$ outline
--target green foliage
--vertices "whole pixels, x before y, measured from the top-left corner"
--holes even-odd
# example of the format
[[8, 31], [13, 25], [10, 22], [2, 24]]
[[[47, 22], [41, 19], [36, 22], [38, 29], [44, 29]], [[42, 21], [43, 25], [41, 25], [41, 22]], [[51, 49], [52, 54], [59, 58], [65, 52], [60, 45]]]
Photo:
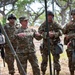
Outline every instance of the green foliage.
[[[45, 20], [45, 15], [43, 13], [44, 13], [45, 9], [44, 7], [45, 4], [44, 4], [44, 0], [17, 0], [17, 2], [14, 4], [14, 8], [13, 8], [14, 10], [11, 11], [9, 10], [11, 14], [11, 12], [14, 13], [17, 16], [18, 19], [20, 16], [27, 16], [29, 19], [31, 19], [31, 20], [29, 20], [30, 21], [30, 25], [34, 25], [34, 23], [36, 23], [36, 20], [39, 23], [43, 22]], [[55, 16], [55, 19], [56, 21], [60, 21], [61, 24], [61, 21], [62, 21], [62, 16], [60, 16], [60, 14], [59, 14], [61, 12], [62, 8], [65, 8], [66, 5], [67, 5], [68, 0], [57, 0], [57, 1], [59, 5], [62, 6], [60, 8], [59, 13], [58, 10], [56, 10], [56, 8], [54, 10], [55, 10], [55, 12], [58, 12], [58, 13], [55, 14], [56, 16]], [[34, 8], [31, 8], [31, 6], [33, 3], [40, 3], [42, 7], [39, 6], [38, 10], [36, 12]], [[47, 4], [49, 8], [53, 5], [51, 5], [52, 0], [47, 0]], [[74, 8], [75, 7], [75, 0], [72, 0], [72, 3], [74, 3], [74, 4], [71, 4], [71, 7]], [[66, 12], [66, 10], [69, 10], [70, 9], [62, 10]], [[5, 23], [5, 20], [4, 19], [2, 23]], [[40, 20], [38, 21], [38, 20]], [[37, 6], [36, 6], [37, 7]], [[68, 6], [69, 7], [69, 6]], [[43, 12], [43, 13], [42, 13]], [[42, 13], [42, 14], [41, 13]], [[57, 16], [57, 17], [56, 17]], [[64, 22], [65, 23], [65, 22]], [[32, 23], [32, 24], [31, 24]]]
[[5, 25], [6, 21], [6, 18], [3, 17], [2, 22], [1, 20], [2, 25]]
[[16, 6], [19, 8], [20, 7], [21, 8], [27, 5], [27, 4], [31, 4], [34, 0], [19, 0], [16, 2]]
[[45, 19], [45, 14], [43, 14], [38, 18], [42, 19]]
[[15, 11], [12, 12], [16, 14], [19, 19], [20, 16], [24, 16], [27, 15], [27, 10], [26, 9], [28, 4], [32, 4], [30, 3], [34, 2], [34, 0], [18, 0], [15, 5]]
[[69, 0], [58, 0], [59, 5], [64, 6], [67, 2]]
[[43, 14], [38, 18], [40, 19], [40, 23], [42, 23], [45, 19], [45, 14]]

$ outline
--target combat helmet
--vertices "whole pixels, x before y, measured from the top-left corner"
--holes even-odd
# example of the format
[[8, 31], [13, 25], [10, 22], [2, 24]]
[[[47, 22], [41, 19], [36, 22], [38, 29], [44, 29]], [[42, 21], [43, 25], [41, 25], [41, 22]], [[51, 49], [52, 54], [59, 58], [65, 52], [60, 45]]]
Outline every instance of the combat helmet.
[[13, 14], [8, 15], [8, 19], [7, 17], [8, 21], [10, 19], [15, 19], [16, 21], [16, 16]]
[[71, 15], [75, 15], [75, 9], [74, 9], [72, 10], [71, 11]]
[[52, 15], [54, 18], [54, 13], [51, 11], [47, 11], [47, 15]]

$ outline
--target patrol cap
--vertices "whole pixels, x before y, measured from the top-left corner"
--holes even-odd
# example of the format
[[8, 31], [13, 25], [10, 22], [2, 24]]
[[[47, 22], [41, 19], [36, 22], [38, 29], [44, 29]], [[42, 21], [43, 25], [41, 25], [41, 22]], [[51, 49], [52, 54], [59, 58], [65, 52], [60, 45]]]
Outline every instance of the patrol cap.
[[8, 15], [8, 19], [7, 17], [8, 21], [10, 19], [15, 19], [16, 21], [16, 16], [13, 14]]
[[54, 13], [51, 11], [47, 11], [47, 15], [52, 15], [54, 18]]
[[20, 16], [19, 21], [28, 20], [28, 17], [27, 19], [24, 15], [23, 17], [21, 17]]
[[71, 15], [75, 15], [75, 9], [74, 9], [72, 10], [71, 11]]

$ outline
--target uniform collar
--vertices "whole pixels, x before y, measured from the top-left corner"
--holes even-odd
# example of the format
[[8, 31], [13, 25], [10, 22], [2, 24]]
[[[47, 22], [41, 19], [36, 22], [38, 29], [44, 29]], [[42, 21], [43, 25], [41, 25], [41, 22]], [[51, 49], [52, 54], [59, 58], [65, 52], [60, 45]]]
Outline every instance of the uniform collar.
[[24, 28], [21, 26], [22, 29], [27, 29], [29, 27]]

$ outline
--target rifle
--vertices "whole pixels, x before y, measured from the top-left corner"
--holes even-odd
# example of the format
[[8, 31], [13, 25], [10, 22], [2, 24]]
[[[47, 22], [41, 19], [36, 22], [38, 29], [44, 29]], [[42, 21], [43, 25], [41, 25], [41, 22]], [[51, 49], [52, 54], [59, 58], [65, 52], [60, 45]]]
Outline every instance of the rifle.
[[0, 45], [1, 53], [1, 57], [3, 60], [4, 68], [5, 66], [5, 58], [4, 47], [5, 41], [5, 37], [2, 33], [0, 28]]
[[4, 45], [2, 45], [1, 48], [1, 57], [3, 60], [4, 68], [5, 66], [5, 56], [4, 49]]

